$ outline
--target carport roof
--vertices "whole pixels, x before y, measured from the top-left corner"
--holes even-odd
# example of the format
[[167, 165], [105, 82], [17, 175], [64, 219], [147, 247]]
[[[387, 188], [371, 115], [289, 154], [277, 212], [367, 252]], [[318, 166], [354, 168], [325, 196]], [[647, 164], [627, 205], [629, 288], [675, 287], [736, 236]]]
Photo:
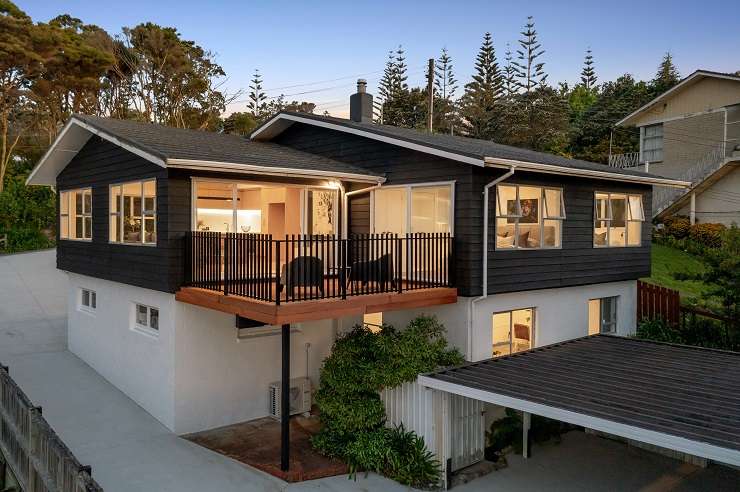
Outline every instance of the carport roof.
[[425, 386], [556, 419], [730, 464], [740, 465], [740, 353], [661, 343], [607, 335], [594, 335], [515, 354], [443, 370], [422, 376], [419, 381]]

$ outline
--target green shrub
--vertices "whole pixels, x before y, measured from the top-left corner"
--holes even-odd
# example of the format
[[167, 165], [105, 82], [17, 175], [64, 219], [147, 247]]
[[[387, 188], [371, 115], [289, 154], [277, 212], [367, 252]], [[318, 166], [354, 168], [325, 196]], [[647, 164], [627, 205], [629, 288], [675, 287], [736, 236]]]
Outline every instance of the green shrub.
[[635, 336], [637, 338], [662, 342], [677, 343], [684, 343], [683, 337], [680, 331], [671, 326], [659, 317], [658, 319], [648, 320], [643, 320], [638, 324]]
[[667, 234], [677, 239], [682, 239], [688, 236], [691, 228], [690, 220], [683, 216], [672, 216], [664, 220], [665, 229]]
[[[485, 450], [486, 460], [497, 461], [505, 449], [512, 447], [515, 453], [523, 453], [523, 425], [521, 412], [506, 407], [504, 417], [493, 422], [486, 434], [487, 446]], [[540, 443], [555, 439], [559, 441], [562, 434], [577, 427], [572, 425], [559, 421], [536, 415], [531, 415], [529, 435], [532, 442]]]
[[44, 232], [37, 229], [27, 228], [13, 228], [6, 230], [0, 230], [0, 235], [7, 234], [7, 242], [5, 247], [0, 247], [0, 253], [14, 253], [49, 248], [55, 246], [55, 241], [47, 236]]
[[695, 224], [690, 227], [689, 236], [690, 239], [710, 248], [718, 248], [722, 246], [722, 242], [723, 234], [726, 228], [723, 224], [707, 223], [702, 224]]
[[321, 431], [311, 439], [314, 448], [326, 455], [347, 460], [352, 477], [359, 471], [374, 471], [405, 484], [417, 487], [431, 487], [438, 483], [440, 466], [426, 448], [422, 439], [404, 428], [390, 429], [385, 428], [386, 415], [378, 392], [384, 388], [391, 388], [415, 379], [420, 373], [465, 362], [460, 353], [447, 347], [444, 328], [435, 318], [422, 316], [414, 320], [402, 331], [386, 325], [377, 334], [359, 325], [336, 340], [331, 354], [324, 362], [320, 376], [321, 382], [316, 398], [322, 424]]

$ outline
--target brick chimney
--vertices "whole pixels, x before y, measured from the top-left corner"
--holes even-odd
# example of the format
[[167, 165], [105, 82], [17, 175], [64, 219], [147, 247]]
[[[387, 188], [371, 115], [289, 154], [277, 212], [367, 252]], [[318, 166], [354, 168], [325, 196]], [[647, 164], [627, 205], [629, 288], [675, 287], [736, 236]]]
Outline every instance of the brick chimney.
[[373, 116], [373, 99], [372, 95], [367, 93], [366, 90], [367, 83], [365, 79], [358, 79], [357, 84], [357, 93], [350, 96], [350, 120], [357, 122], [372, 122]]

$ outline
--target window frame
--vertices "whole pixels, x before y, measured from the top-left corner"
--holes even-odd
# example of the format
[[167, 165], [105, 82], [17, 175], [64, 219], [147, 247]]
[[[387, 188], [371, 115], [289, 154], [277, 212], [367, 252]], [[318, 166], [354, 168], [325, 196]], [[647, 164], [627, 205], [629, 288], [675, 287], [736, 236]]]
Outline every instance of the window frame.
[[[663, 123], [656, 123], [641, 127], [640, 137], [640, 163], [643, 164], [646, 162], [655, 163], [663, 162], [664, 158], [663, 151], [664, 153], [664, 128]], [[660, 141], [660, 148], [646, 149], [646, 141]], [[660, 128], [660, 135], [647, 135], [649, 128]], [[660, 159], [646, 159], [646, 153], [650, 152], [652, 157], [658, 151], [660, 155]]]
[[525, 311], [530, 310], [532, 314], [531, 327], [531, 337], [529, 350], [536, 348], [537, 319], [537, 309], [534, 305], [529, 307], [524, 307], [508, 309], [497, 311], [491, 313], [491, 330], [492, 340], [491, 347], [493, 347], [494, 343], [493, 333], [495, 328], [494, 325], [494, 316], [502, 314], [509, 314], [509, 354], [498, 355], [494, 355], [492, 349], [491, 357], [501, 357], [509, 355], [513, 355], [522, 351], [512, 352], [514, 337], [514, 326], [513, 313], [517, 311]]
[[[109, 208], [108, 219], [108, 242], [111, 244], [134, 246], [157, 247], [157, 242], [159, 237], [157, 223], [158, 212], [157, 211], [158, 202], [157, 191], [157, 178], [147, 178], [143, 179], [109, 184], [108, 195], [108, 204]], [[124, 197], [123, 190], [126, 185], [136, 184], [140, 184], [141, 190], [141, 214], [133, 217], [141, 218], [141, 240], [137, 242], [129, 242], [123, 241], [124, 223], [123, 219], [124, 209]], [[145, 183], [152, 182], [154, 186], [154, 208], [151, 210], [145, 209], [146, 198], [145, 197]], [[152, 242], [145, 242], [146, 220], [152, 219], [154, 223], [154, 232], [155, 240]], [[118, 217], [117, 232], [118, 240], [111, 239], [111, 221], [113, 217]], [[110, 208], [114, 188], [118, 188], [118, 196], [117, 211], [113, 212]]]
[[456, 180], [446, 181], [422, 182], [392, 185], [382, 185], [377, 188], [370, 190], [370, 212], [371, 228], [373, 232], [377, 234], [376, 227], [375, 212], [376, 192], [379, 191], [397, 189], [403, 189], [405, 193], [406, 206], [404, 211], [405, 223], [405, 232], [402, 234], [413, 234], [412, 228], [413, 216], [413, 188], [430, 188], [447, 186], [450, 190], [450, 197], [449, 220], [450, 236], [454, 238], [455, 232], [455, 222]]
[[[589, 310], [591, 301], [598, 301], [598, 319], [599, 325], [597, 334], [616, 334], [618, 331], [618, 317], [619, 295], [615, 296], [608, 296], [589, 299], [588, 302]], [[604, 300], [610, 300], [614, 302], [613, 313], [613, 320], [611, 320], [606, 324], [603, 316], [604, 306]], [[604, 330], [604, 326], [608, 324], [612, 326], [612, 330]], [[590, 325], [587, 328], [587, 334], [590, 334]], [[588, 314], [590, 318], [590, 312]]]
[[[563, 234], [564, 224], [567, 219], [564, 192], [563, 187], [534, 185], [519, 183], [500, 183], [496, 185], [494, 201], [494, 251], [519, 251], [542, 250], [557, 250], [563, 248]], [[535, 188], [540, 189], [541, 217], [539, 222], [540, 246], [536, 247], [523, 247], [519, 245], [519, 220], [522, 216], [520, 192], [520, 187]], [[498, 219], [514, 219], [514, 244], [510, 247], [499, 247], [496, 232], [498, 225]], [[515, 187], [516, 191], [515, 214], [510, 214], [500, 215], [499, 213], [502, 209], [499, 199], [501, 195], [499, 192], [499, 187]], [[554, 246], [546, 246], [544, 239], [544, 230], [546, 221], [560, 221], [560, 230], [558, 236], [558, 243]], [[546, 197], [547, 190], [559, 192], [560, 198], [560, 216], [550, 216], [547, 210]]]
[[[592, 244], [594, 248], [638, 248], [643, 246], [643, 239], [642, 224], [645, 220], [643, 195], [639, 193], [597, 191], [599, 190], [594, 191], [593, 208], [592, 233]], [[625, 217], [624, 221], [625, 237], [624, 245], [612, 245], [610, 240], [611, 238], [611, 223], [613, 219], [612, 210], [612, 195], [619, 196], [623, 196], [625, 201]], [[630, 244], [629, 239], [629, 222], [636, 222], [640, 224], [640, 239], [638, 244]], [[607, 222], [606, 231], [605, 244], [601, 245], [596, 243], [596, 222]], [[597, 195], [606, 195], [607, 209], [605, 218], [597, 218]], [[632, 217], [632, 207], [630, 198], [639, 198], [640, 202], [640, 214], [641, 218], [637, 219]]]
[[[59, 201], [58, 220], [59, 228], [58, 232], [59, 240], [70, 241], [91, 242], [93, 229], [92, 218], [93, 202], [92, 187], [83, 187], [79, 188], [58, 190]], [[82, 217], [82, 238], [71, 237], [70, 233], [72, 218]], [[82, 193], [82, 212], [78, 216], [76, 212], [72, 213], [75, 208], [74, 198], [77, 193]], [[66, 237], [63, 236], [62, 225], [62, 217], [67, 217]], [[90, 206], [88, 211], [85, 210], [85, 196], [90, 195]], [[67, 205], [67, 213], [62, 213], [62, 201], [66, 198]], [[87, 221], [88, 217], [90, 224], [90, 230], [87, 231]], [[89, 232], [89, 237], [85, 237], [86, 232]]]
[[[97, 295], [96, 291], [85, 287], [80, 287], [78, 291], [79, 292], [78, 299], [78, 310], [92, 314], [96, 313], [97, 307]], [[84, 301], [86, 292], [89, 300], [86, 305]]]
[[[160, 331], [160, 314], [161, 310], [157, 307], [135, 301], [132, 303], [133, 307], [132, 329], [137, 332], [157, 338], [158, 338]], [[140, 308], [146, 308], [146, 317], [147, 319], [146, 324], [139, 323], [138, 316]], [[152, 311], [156, 311], [156, 327], [152, 327]]]

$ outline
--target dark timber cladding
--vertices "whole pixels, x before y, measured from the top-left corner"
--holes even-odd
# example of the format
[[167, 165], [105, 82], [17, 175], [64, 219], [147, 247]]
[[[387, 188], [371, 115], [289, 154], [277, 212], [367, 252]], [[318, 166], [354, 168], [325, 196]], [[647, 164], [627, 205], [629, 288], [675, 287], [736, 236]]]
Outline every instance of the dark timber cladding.
[[[489, 294], [548, 288], [564, 287], [625, 280], [634, 280], [650, 274], [650, 221], [644, 221], [642, 246], [630, 248], [593, 248], [593, 211], [595, 191], [629, 192], [642, 194], [646, 217], [650, 217], [651, 186], [572, 177], [561, 175], [517, 171], [507, 182], [563, 188], [567, 218], [563, 224], [562, 249], [495, 251], [495, 227], [494, 192], [490, 193], [491, 203], [489, 211]], [[499, 169], [483, 168], [380, 142], [358, 136], [296, 122], [274, 140], [278, 143], [346, 162], [386, 176], [386, 185], [446, 181], [455, 181], [455, 240], [457, 260], [457, 283], [459, 296], [481, 295], [482, 291], [483, 190], [485, 185], [506, 171]], [[359, 202], [355, 211], [350, 203], [350, 231], [354, 227], [351, 221], [357, 219], [362, 223], [369, 219], [369, 206]]]
[[[172, 293], [176, 290], [170, 266], [170, 252], [182, 248], [181, 242], [170, 237], [167, 170], [96, 136], [92, 137], [57, 178], [57, 187], [59, 191], [84, 187], [92, 187], [92, 242], [59, 240], [57, 244], [57, 267], [66, 271]], [[109, 185], [156, 177], [157, 189], [157, 247], [116, 244], [109, 244]]]
[[426, 378], [576, 413], [733, 450], [733, 455], [739, 457], [740, 447], [740, 353], [667, 344], [606, 335], [597, 335], [548, 346], [517, 354], [483, 361], [433, 373]]

